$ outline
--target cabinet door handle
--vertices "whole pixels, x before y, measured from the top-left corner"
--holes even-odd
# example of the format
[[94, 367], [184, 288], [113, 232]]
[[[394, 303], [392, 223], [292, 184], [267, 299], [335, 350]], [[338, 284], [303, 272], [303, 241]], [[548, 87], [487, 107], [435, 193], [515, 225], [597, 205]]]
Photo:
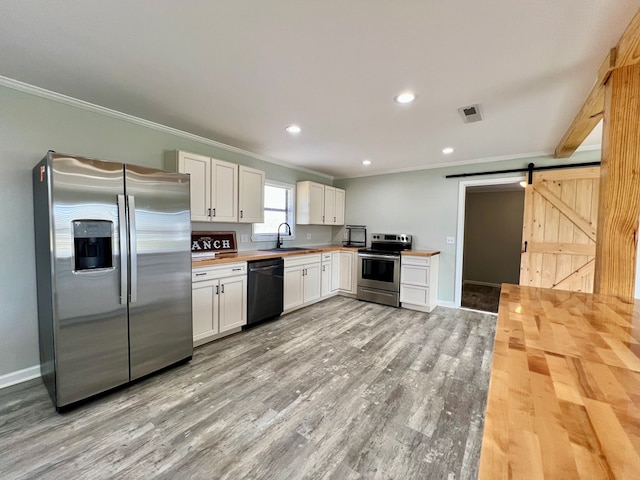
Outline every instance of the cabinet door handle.
[[324, 273], [325, 269], [325, 265], [322, 266], [322, 270]]
[[224, 284], [222, 284], [221, 287], [221, 293], [224, 294]]
[[323, 214], [322, 219], [323, 224], [325, 221], [325, 217]]
[[243, 218], [243, 210], [240, 210], [240, 218]]
[[210, 207], [208, 210], [208, 216], [211, 217], [212, 215], [212, 210]]
[[216, 285], [216, 289], [215, 294], [218, 295], [219, 293], [219, 287], [220, 286]]
[[212, 210], [213, 214], [212, 215], [214, 218], [216, 215], [216, 210], [214, 207]]
[[334, 215], [333, 220], [334, 224], [336, 222], [336, 218]]

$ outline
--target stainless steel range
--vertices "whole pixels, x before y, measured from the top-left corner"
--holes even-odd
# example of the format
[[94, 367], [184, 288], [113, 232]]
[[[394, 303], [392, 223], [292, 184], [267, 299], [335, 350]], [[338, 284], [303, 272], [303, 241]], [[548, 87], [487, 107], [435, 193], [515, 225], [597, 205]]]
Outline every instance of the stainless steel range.
[[359, 250], [358, 266], [357, 299], [398, 307], [399, 304], [401, 251], [410, 250], [412, 246], [412, 236], [405, 234], [386, 234], [376, 233], [371, 235], [371, 248]]

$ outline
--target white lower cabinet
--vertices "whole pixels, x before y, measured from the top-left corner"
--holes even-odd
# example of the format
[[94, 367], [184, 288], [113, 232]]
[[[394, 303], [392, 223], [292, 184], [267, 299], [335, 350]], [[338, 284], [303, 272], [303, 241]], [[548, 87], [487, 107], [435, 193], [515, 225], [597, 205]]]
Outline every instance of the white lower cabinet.
[[401, 258], [401, 270], [400, 301], [403, 308], [430, 312], [437, 306], [438, 280], [438, 272], [439, 256], [435, 255], [428, 257], [403, 255]]
[[298, 255], [284, 258], [284, 313], [295, 309], [318, 301], [321, 297], [321, 254], [310, 254], [306, 255]]
[[357, 274], [356, 270], [357, 264], [357, 255], [355, 252], [347, 251], [339, 251], [333, 253], [338, 257], [338, 261], [336, 263], [338, 267], [338, 272], [336, 276], [340, 293], [351, 295], [355, 295], [357, 290]]
[[337, 286], [333, 289], [333, 274], [332, 276], [333, 266], [332, 264], [333, 254], [330, 252], [322, 254], [321, 284], [321, 297], [326, 298], [332, 295], [337, 293]]
[[194, 346], [198, 346], [221, 337], [238, 331], [246, 324], [247, 300], [247, 269], [246, 262], [207, 267], [197, 267], [192, 270], [192, 284], [193, 330]]

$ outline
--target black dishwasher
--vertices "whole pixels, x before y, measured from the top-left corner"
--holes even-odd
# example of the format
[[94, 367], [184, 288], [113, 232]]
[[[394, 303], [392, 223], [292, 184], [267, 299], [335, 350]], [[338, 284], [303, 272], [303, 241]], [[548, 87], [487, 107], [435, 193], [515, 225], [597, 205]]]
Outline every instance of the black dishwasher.
[[249, 261], [248, 266], [247, 328], [263, 321], [277, 317], [282, 313], [283, 307], [284, 260], [280, 258], [272, 259]]

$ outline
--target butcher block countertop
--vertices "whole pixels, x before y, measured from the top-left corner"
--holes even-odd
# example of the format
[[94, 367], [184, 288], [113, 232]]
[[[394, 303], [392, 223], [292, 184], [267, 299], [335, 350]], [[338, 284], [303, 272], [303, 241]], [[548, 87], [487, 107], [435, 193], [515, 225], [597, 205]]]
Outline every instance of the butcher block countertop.
[[[191, 263], [193, 268], [230, 263], [291, 256], [305, 254], [321, 253], [339, 250], [357, 252], [361, 247], [346, 247], [339, 245], [321, 245], [319, 246], [311, 246], [303, 250], [275, 252], [259, 250], [241, 251], [237, 253], [229, 254], [223, 254], [213, 259], [203, 260], [195, 260]], [[425, 251], [407, 250], [402, 253], [406, 255], [423, 256], [432, 256], [441, 253], [437, 251]]]
[[433, 256], [441, 254], [440, 253], [440, 251], [425, 251], [409, 250], [401, 251], [402, 255], [414, 256], [429, 257]]
[[479, 476], [480, 480], [519, 479], [640, 479], [640, 302], [627, 301], [614, 297], [510, 285], [502, 285], [482, 446]]

